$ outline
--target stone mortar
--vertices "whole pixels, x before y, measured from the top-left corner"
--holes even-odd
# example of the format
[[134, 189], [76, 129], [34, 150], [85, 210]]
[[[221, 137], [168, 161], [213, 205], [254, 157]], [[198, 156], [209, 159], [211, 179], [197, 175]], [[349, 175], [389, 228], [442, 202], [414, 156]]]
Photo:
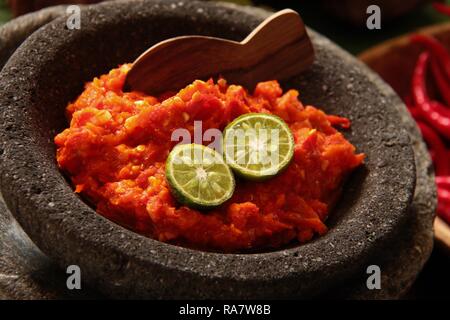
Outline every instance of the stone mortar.
[[0, 32], [0, 70], [20, 44], [29, 36], [32, 31], [34, 31], [43, 25], [51, 21], [65, 13], [66, 6], [55, 6], [33, 13], [27, 14], [17, 18], [12, 21], [7, 23], [1, 27]]
[[31, 238], [42, 250], [64, 267], [70, 264], [80, 264], [85, 278], [90, 284], [115, 297], [194, 298], [255, 298], [312, 297], [351, 278], [354, 273], [363, 270], [367, 263], [381, 254], [383, 249], [407, 227], [409, 204], [413, 195], [415, 180], [414, 156], [406, 130], [400, 125], [401, 118], [396, 110], [389, 107], [393, 103], [390, 91], [366, 68], [320, 35], [312, 34], [318, 59], [312, 69], [288, 84], [300, 88], [304, 100], [322, 107], [328, 112], [344, 115], [353, 120], [353, 129], [345, 134], [368, 158], [365, 167], [354, 173], [346, 185], [344, 194], [329, 223], [330, 233], [305, 245], [274, 252], [248, 255], [208, 253], [176, 247], [145, 238], [122, 228], [99, 216], [74, 194], [70, 186], [57, 169], [54, 158], [53, 136], [67, 125], [64, 115], [64, 106], [81, 92], [83, 83], [121, 63], [131, 61], [147, 47], [165, 38], [185, 34], [205, 34], [240, 40], [261, 21], [261, 17], [237, 8], [214, 3], [171, 1], [134, 1], [99, 4], [82, 12], [83, 28], [79, 31], [65, 30], [65, 19], [59, 19], [45, 26], [26, 40], [1, 72], [0, 107], [0, 129], [1, 187], [9, 208]]

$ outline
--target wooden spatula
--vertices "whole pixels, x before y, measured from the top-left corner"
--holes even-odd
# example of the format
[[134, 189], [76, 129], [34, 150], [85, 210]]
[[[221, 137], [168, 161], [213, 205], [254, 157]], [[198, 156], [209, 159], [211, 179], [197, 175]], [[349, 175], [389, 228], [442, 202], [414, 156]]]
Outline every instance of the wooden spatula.
[[314, 62], [314, 51], [304, 25], [298, 13], [289, 9], [285, 9], [274, 14], [261, 23], [250, 35], [241, 42], [237, 42], [219, 38], [200, 36], [184, 36], [168, 39], [153, 46], [140, 56], [134, 63], [126, 78], [125, 90], [138, 91], [152, 95], [171, 90], [179, 90], [197, 79], [207, 80], [209, 77], [222, 76], [230, 83], [239, 84], [250, 90], [255, 86], [257, 82], [268, 80], [284, 80], [298, 74], [306, 69]]

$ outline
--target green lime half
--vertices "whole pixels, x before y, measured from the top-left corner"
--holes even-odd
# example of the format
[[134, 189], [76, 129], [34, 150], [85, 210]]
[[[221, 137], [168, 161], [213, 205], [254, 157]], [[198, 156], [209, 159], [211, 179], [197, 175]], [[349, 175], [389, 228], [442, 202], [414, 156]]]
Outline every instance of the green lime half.
[[257, 181], [267, 179], [276, 175], [288, 166], [293, 156], [294, 150], [294, 139], [290, 129], [286, 123], [280, 118], [273, 115], [258, 113], [249, 113], [241, 116], [236, 119], [225, 128], [224, 137], [224, 157], [226, 162], [236, 173], [244, 178]]
[[170, 153], [166, 162], [166, 177], [173, 195], [182, 204], [193, 208], [202, 209], [210, 209], [218, 206], [230, 199], [233, 194], [235, 186], [235, 180], [232, 172], [219, 153], [212, 149], [198, 144], [184, 144], [182, 145], [177, 145]]

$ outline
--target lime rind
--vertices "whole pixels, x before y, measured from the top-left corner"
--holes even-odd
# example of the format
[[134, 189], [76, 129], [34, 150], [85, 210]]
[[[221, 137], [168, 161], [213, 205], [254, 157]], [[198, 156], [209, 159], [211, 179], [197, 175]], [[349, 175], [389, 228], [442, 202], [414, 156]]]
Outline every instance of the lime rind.
[[186, 144], [176, 146], [169, 155], [166, 162], [166, 177], [171, 191], [174, 196], [181, 204], [198, 209], [211, 209], [221, 205], [232, 197], [235, 186], [235, 182], [233, 174], [230, 168], [224, 161], [222, 156], [212, 149], [202, 145], [196, 144]]
[[[251, 180], [259, 181], [268, 179], [282, 172], [290, 163], [293, 157], [295, 144], [293, 136], [287, 124], [278, 116], [258, 113], [248, 113], [237, 118], [226, 127], [224, 133], [224, 157], [226, 162], [238, 176]], [[260, 136], [255, 137], [254, 134], [250, 134], [250, 138], [236, 141], [234, 137], [242, 135], [242, 129], [246, 134], [252, 130], [258, 133], [262, 129], [278, 129], [278, 137], [275, 144], [271, 144], [271, 138], [262, 139], [263, 143], [259, 145]], [[272, 160], [269, 165], [265, 165], [264, 161], [255, 163], [254, 150], [262, 150], [266, 153], [271, 154], [277, 151], [278, 158], [274, 165]]]

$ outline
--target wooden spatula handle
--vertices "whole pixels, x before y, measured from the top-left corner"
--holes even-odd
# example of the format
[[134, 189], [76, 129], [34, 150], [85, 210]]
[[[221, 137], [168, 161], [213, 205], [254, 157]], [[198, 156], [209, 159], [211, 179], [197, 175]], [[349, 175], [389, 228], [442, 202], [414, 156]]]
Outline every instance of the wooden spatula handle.
[[237, 72], [234, 71], [222, 73], [225, 78], [245, 86], [251, 88], [258, 82], [264, 80], [284, 80], [298, 74], [308, 68], [312, 63], [314, 59], [314, 50], [310, 41], [304, 24], [298, 13], [290, 9], [286, 9], [276, 13], [268, 18], [262, 23], [247, 37], [241, 42], [242, 46], [239, 60], [241, 69]]
[[307, 37], [305, 26], [301, 18], [298, 13], [290, 9], [284, 9], [272, 15], [263, 22], [248, 35], [241, 43], [247, 47], [255, 51], [266, 50], [269, 48], [274, 48], [269, 51], [275, 51], [296, 41], [300, 41], [305, 37]]
[[169, 90], [179, 90], [196, 79], [206, 80], [210, 77], [222, 76], [231, 83], [239, 84], [251, 90], [257, 82], [269, 80], [284, 80], [302, 72], [310, 66], [314, 59], [314, 51], [301, 18], [294, 10], [286, 9], [272, 15], [263, 22], [246, 38], [241, 43], [218, 38], [199, 36], [185, 36], [169, 39], [155, 45], [139, 57], [134, 63], [127, 76], [125, 84], [125, 89], [141, 91], [150, 94], [156, 94]]

